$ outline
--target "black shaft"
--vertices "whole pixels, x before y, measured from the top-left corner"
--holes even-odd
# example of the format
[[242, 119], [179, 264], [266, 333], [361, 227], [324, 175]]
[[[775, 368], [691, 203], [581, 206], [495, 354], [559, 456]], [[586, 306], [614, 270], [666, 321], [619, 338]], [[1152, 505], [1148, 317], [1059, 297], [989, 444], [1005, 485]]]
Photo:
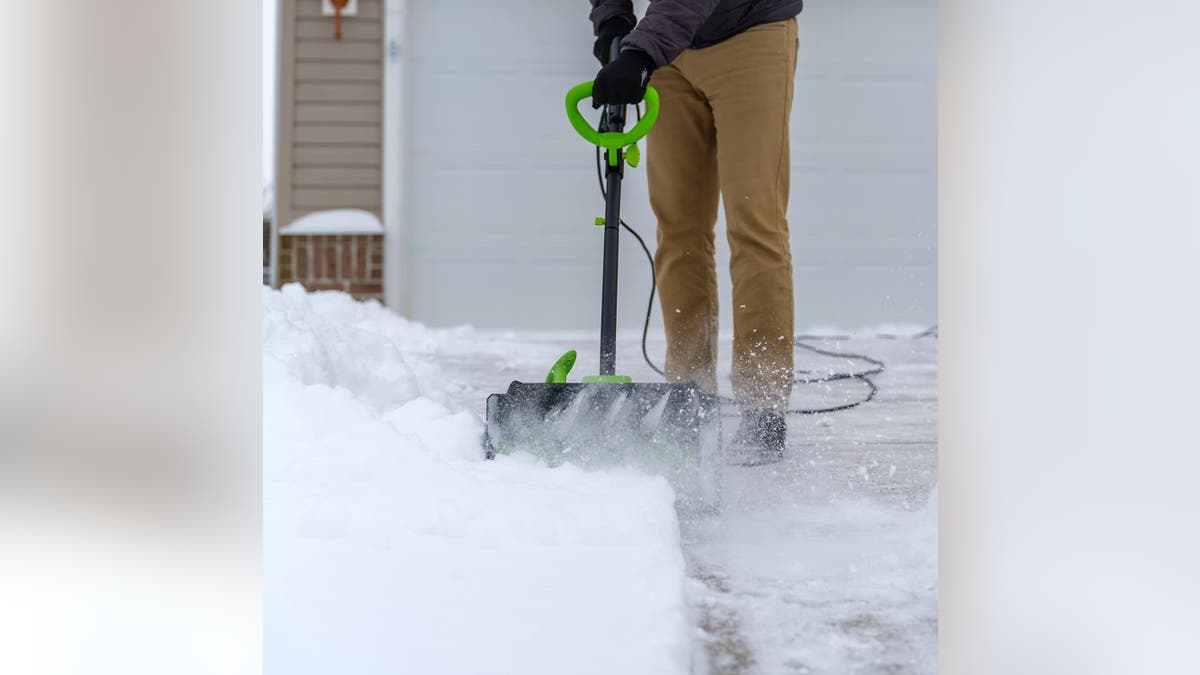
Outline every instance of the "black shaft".
[[[601, 336], [600, 341], [600, 375], [615, 375], [618, 265], [621, 182], [619, 167], [609, 166], [607, 173], [607, 189], [603, 257]], [[615, 149], [607, 152], [620, 152]]]
[[[616, 375], [616, 342], [618, 263], [621, 187], [624, 159], [620, 150], [606, 150], [606, 157], [616, 154], [617, 162], [606, 161], [606, 207], [604, 231], [600, 351], [600, 375]], [[609, 105], [606, 110], [607, 131], [620, 133], [624, 131], [626, 105]], [[620, 38], [612, 40], [610, 59], [615, 59], [620, 53]]]

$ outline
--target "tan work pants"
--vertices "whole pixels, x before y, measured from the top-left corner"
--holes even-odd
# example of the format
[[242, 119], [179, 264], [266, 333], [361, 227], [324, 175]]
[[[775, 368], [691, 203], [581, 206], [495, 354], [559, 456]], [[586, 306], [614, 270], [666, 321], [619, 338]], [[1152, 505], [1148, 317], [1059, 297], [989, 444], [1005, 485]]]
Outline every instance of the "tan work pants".
[[648, 176], [651, 205], [658, 221], [656, 272], [668, 344], [666, 370], [669, 381], [695, 381], [703, 390], [716, 391], [718, 307], [714, 241], [719, 195], [723, 195], [731, 257], [734, 329], [732, 385], [741, 407], [785, 410], [793, 381], [793, 309], [792, 268], [786, 216], [789, 186], [789, 121], [798, 42], [795, 18], [758, 26], [712, 47], [684, 51], [674, 62], [655, 71], [651, 83], [661, 95], [660, 118], [648, 138]]

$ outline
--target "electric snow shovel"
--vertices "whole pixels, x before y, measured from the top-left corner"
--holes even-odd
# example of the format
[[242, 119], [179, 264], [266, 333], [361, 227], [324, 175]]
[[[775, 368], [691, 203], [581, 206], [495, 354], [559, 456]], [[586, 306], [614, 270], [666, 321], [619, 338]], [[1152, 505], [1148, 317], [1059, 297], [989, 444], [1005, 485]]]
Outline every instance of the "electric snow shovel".
[[578, 110], [578, 104], [592, 96], [592, 81], [572, 87], [566, 98], [567, 115], [574, 129], [587, 141], [606, 150], [606, 215], [595, 224], [603, 226], [603, 263], [599, 375], [586, 376], [578, 383], [566, 382], [577, 353], [569, 350], [555, 363], [542, 383], [512, 382], [505, 394], [493, 394], [487, 399], [484, 443], [488, 458], [518, 451], [530, 452], [554, 466], [567, 462], [584, 467], [630, 466], [665, 477], [672, 484], [681, 507], [712, 509], [719, 505], [721, 460], [719, 399], [689, 383], [633, 383], [630, 377], [616, 374], [617, 281], [621, 186], [625, 163], [635, 168], [641, 159], [636, 143], [648, 133], [658, 116], [659, 98], [654, 88], [646, 88], [646, 113], [629, 132], [624, 132], [626, 105], [608, 105], [599, 130], [592, 128]]

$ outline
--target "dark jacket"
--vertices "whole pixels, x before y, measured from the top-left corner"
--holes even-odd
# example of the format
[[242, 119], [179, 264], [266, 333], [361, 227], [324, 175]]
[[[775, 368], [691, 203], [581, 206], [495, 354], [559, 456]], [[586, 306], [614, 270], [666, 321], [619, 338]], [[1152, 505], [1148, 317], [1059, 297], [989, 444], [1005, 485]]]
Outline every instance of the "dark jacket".
[[660, 67], [669, 63], [685, 49], [707, 47], [732, 37], [756, 25], [789, 19], [799, 14], [802, 8], [802, 0], [652, 0], [642, 20], [638, 22], [634, 14], [631, 0], [591, 0], [593, 8], [590, 16], [598, 36], [600, 25], [610, 19], [625, 20], [637, 28], [624, 39], [623, 48], [635, 49], [646, 53]]

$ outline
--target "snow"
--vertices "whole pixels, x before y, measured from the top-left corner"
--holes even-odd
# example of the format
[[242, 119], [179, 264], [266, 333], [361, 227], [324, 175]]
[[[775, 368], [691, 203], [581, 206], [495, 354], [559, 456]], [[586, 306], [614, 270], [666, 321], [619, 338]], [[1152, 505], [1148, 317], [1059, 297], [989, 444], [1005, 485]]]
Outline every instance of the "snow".
[[[888, 364], [876, 402], [843, 413], [789, 418], [789, 455], [783, 463], [759, 468], [726, 467], [723, 512], [714, 517], [677, 515], [665, 481], [624, 470], [585, 472], [570, 466], [547, 470], [526, 456], [481, 461], [477, 444], [484, 399], [513, 380], [537, 377], [567, 348], [578, 348], [581, 364], [597, 360], [594, 334], [572, 332], [484, 332], [467, 328], [431, 329], [339, 293], [308, 294], [292, 285], [279, 292], [264, 289], [264, 459], [265, 659], [267, 672], [576, 673], [936, 673], [937, 538], [936, 523], [936, 339], [878, 338], [869, 330], [822, 330], [842, 337], [812, 344], [879, 357]], [[863, 394], [861, 382], [797, 388], [792, 404], [809, 408], [845, 402]], [[619, 369], [639, 380], [657, 380], [639, 357], [638, 331], [619, 334]], [[846, 362], [798, 351], [796, 368], [845, 368]], [[919, 327], [888, 326], [874, 333], [916, 335]], [[662, 337], [650, 344], [650, 354], [661, 361]], [[728, 388], [728, 362], [719, 379]]]
[[314, 234], [323, 235], [346, 234], [382, 234], [384, 230], [381, 221], [372, 213], [358, 209], [335, 209], [310, 213], [295, 220], [280, 230], [280, 234], [287, 235]]
[[338, 293], [307, 294], [294, 284], [278, 292], [264, 288], [264, 635], [267, 673], [550, 673], [687, 673], [690, 652], [685, 570], [671, 490], [662, 479], [622, 470], [588, 473], [570, 466], [549, 470], [524, 457], [482, 460], [478, 443], [481, 427], [476, 414], [451, 405], [453, 383], [438, 366], [438, 359], [478, 351], [478, 337], [468, 330], [433, 331], [401, 319], [374, 303], [364, 305]]

